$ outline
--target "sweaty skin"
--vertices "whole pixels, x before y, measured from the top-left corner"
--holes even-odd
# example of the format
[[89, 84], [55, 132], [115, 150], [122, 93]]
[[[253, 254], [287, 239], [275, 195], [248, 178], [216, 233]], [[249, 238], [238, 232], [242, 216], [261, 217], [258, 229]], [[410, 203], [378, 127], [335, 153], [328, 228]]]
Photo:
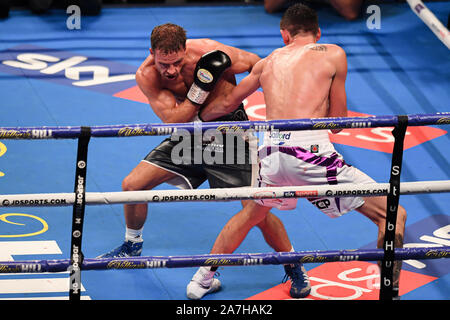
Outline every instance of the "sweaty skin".
[[207, 120], [211, 117], [219, 116], [235, 109], [237, 104], [259, 87], [263, 89], [266, 106], [266, 119], [285, 119], [331, 117], [347, 117], [345, 86], [347, 70], [347, 62], [345, 53], [339, 46], [331, 44], [315, 44], [312, 36], [306, 40], [302, 38], [293, 41], [289, 44], [272, 52], [268, 57], [259, 61], [254, 67], [250, 75], [242, 80], [233, 92], [226, 97], [226, 104], [217, 104], [208, 106], [202, 113], [202, 118]]
[[213, 50], [220, 50], [224, 52], [231, 58], [232, 66], [226, 70], [216, 87], [211, 93], [204, 105], [208, 105], [211, 101], [219, 101], [225, 94], [229, 93], [236, 84], [235, 74], [250, 72], [255, 63], [260, 59], [257, 55], [233, 47], [227, 46], [211, 39], [194, 39], [186, 41], [186, 50], [180, 50], [176, 52], [165, 53], [159, 50], [150, 50], [151, 53], [139, 68], [136, 74], [136, 81], [142, 91], [146, 96], [155, 114], [165, 123], [179, 123], [192, 121], [198, 110], [199, 106], [193, 104], [185, 98], [188, 91], [193, 82], [193, 74], [197, 62], [202, 55]]
[[[265, 60], [260, 77], [261, 86], [264, 90], [267, 114], [267, 119], [316, 118], [330, 116], [330, 112], [340, 116], [346, 116], [345, 110], [335, 110], [329, 107], [328, 100], [333, 78], [336, 82], [341, 77], [345, 82], [345, 74], [343, 69], [340, 73], [339, 67], [345, 60], [345, 53], [338, 46], [330, 45], [307, 44], [299, 49], [299, 45], [293, 44], [277, 50]], [[345, 101], [339, 101], [344, 105], [339, 109], [344, 109]], [[291, 72], [293, 67], [299, 72]], [[285, 84], [280, 87], [280, 83]], [[299, 87], [299, 83], [304, 84]]]

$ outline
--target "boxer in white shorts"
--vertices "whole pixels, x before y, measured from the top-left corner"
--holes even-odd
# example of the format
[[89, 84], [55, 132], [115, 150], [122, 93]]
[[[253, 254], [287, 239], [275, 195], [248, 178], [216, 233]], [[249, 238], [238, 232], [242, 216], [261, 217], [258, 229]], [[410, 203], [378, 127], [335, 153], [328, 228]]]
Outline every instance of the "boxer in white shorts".
[[[333, 185], [345, 183], [363, 184], [376, 182], [358, 169], [346, 163], [343, 158], [335, 149], [329, 138], [327, 130], [318, 130], [316, 131], [296, 131], [288, 132], [284, 131], [266, 132], [264, 138], [264, 144], [259, 150], [259, 168], [258, 187], [316, 185]], [[318, 198], [308, 198], [308, 200], [329, 217], [335, 218], [360, 207], [365, 203], [362, 197], [320, 197]], [[264, 206], [277, 208], [281, 210], [291, 210], [297, 207], [298, 198], [284, 198], [282, 199], [263, 199], [255, 201]]]
[[[220, 116], [236, 109], [245, 98], [261, 86], [266, 104], [266, 120], [273, 120], [336, 117], [347, 117], [347, 110], [345, 85], [347, 74], [347, 61], [345, 51], [335, 44], [318, 44], [321, 35], [316, 12], [303, 4], [297, 3], [286, 10], [280, 22], [280, 30], [285, 46], [274, 50], [270, 55], [256, 63], [252, 70], [220, 103], [208, 105], [201, 113], [202, 119], [208, 121], [212, 115]], [[374, 181], [358, 170], [346, 164], [328, 140], [327, 131], [302, 133], [286, 132], [278, 133], [279, 143], [277, 152], [273, 152], [271, 142], [260, 150], [261, 164], [261, 184], [278, 186], [304, 184], [369, 183]], [[271, 202], [253, 201], [229, 220], [215, 241], [211, 253], [231, 253], [240, 245], [253, 225], [264, 219], [272, 206], [278, 202], [282, 208], [284, 200]], [[312, 199], [312, 201], [330, 216], [339, 216], [348, 211], [355, 209], [376, 224], [378, 228], [377, 246], [381, 248], [383, 244], [386, 220], [387, 196], [350, 199], [336, 199]], [[406, 218], [406, 210], [398, 205], [396, 230], [394, 247], [402, 247]], [[394, 292], [398, 290], [401, 261], [395, 261], [393, 275]], [[269, 150], [270, 154], [266, 156], [261, 153]], [[341, 130], [331, 129], [332, 134]], [[328, 200], [331, 206], [325, 209]], [[285, 208], [293, 204], [284, 203]], [[274, 165], [277, 160], [279, 164]]]

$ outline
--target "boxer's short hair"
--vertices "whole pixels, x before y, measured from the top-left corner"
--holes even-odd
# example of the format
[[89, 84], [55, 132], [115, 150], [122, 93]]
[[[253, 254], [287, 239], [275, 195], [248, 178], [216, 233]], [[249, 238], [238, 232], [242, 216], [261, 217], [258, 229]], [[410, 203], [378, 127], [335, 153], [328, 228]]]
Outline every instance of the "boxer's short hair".
[[152, 31], [151, 36], [151, 46], [152, 50], [158, 50], [162, 51], [166, 53], [176, 52], [180, 50], [185, 50], [186, 46], [186, 31], [181, 27], [175, 24], [170, 23], [166, 23], [155, 27]]
[[286, 30], [293, 36], [294, 36], [300, 33], [311, 33], [316, 36], [319, 30], [318, 18], [317, 14], [314, 10], [307, 6], [301, 3], [297, 3], [287, 9], [284, 14], [280, 22], [280, 30]]

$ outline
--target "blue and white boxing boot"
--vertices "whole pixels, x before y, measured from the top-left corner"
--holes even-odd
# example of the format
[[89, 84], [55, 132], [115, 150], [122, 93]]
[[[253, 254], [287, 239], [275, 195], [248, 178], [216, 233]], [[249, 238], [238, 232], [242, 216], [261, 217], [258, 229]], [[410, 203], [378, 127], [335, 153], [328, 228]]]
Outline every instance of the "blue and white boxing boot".
[[136, 256], [140, 256], [142, 251], [143, 245], [143, 241], [138, 242], [134, 242], [129, 240], [125, 240], [122, 245], [108, 252], [97, 257], [98, 258], [119, 258]]

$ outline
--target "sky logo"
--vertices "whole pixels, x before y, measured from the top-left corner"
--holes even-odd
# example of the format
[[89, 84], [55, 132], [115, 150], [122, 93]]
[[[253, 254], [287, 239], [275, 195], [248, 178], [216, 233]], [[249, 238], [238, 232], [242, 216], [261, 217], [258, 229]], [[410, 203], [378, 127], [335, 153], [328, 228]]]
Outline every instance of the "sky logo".
[[131, 66], [116, 62], [98, 58], [85, 56], [65, 51], [40, 47], [26, 44], [14, 47], [0, 53], [0, 72], [33, 79], [37, 79], [57, 83], [63, 85], [77, 87], [112, 95], [130, 87], [136, 85], [135, 78], [136, 67]]

